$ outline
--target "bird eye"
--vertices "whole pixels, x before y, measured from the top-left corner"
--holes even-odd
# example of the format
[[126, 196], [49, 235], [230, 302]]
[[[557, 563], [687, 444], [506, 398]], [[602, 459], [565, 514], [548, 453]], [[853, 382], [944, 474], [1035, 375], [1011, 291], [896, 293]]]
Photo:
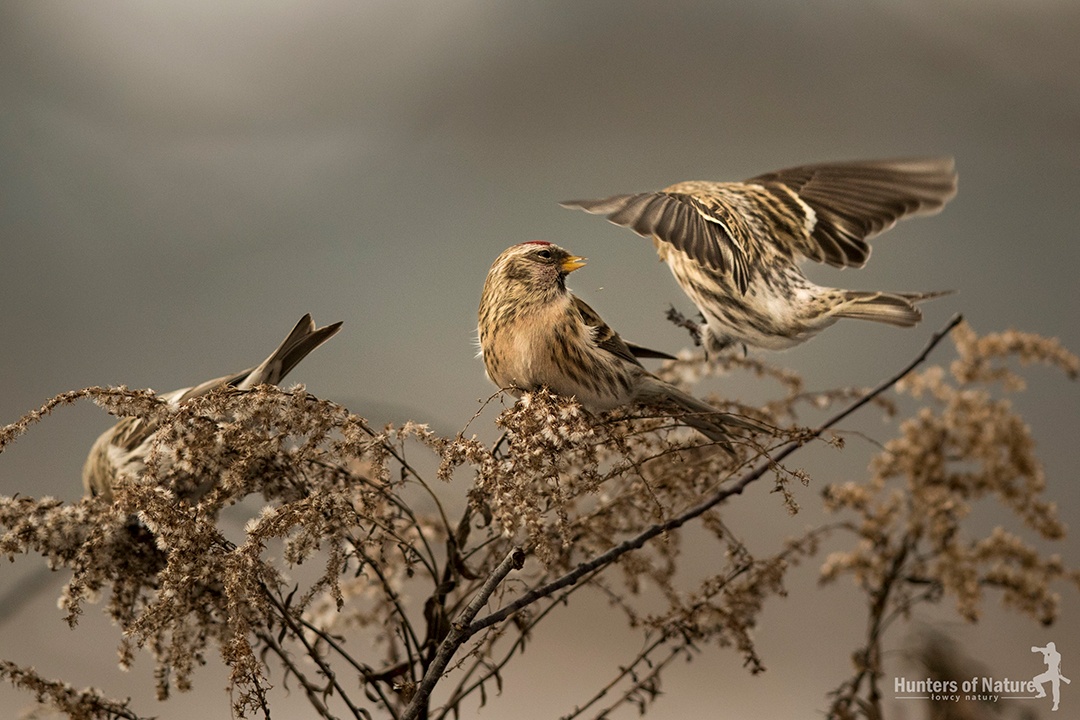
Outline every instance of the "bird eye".
[[550, 259], [551, 255], [550, 251], [546, 250], [541, 250], [536, 254], [540, 257], [544, 259]]

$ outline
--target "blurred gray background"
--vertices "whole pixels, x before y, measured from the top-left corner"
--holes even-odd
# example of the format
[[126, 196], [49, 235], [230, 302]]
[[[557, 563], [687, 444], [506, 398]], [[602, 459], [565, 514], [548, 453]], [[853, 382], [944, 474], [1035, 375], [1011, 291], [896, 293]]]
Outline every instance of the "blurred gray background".
[[[908, 0], [865, 2], [368, 2], [52, 2], [5, 0], [0, 6], [0, 422], [8, 424], [58, 392], [109, 383], [166, 391], [256, 364], [306, 311], [321, 325], [343, 319], [345, 329], [288, 378], [377, 422], [426, 421], [442, 434], [459, 431], [490, 393], [475, 347], [476, 306], [489, 264], [507, 245], [528, 240], [552, 240], [591, 260], [569, 283], [628, 339], [672, 351], [687, 345], [686, 334], [661, 319], [668, 304], [692, 310], [648, 241], [596, 218], [558, 208], [557, 200], [654, 189], [685, 179], [734, 180], [806, 162], [927, 154], [954, 154], [961, 177], [959, 195], [940, 216], [906, 222], [875, 241], [873, 259], [861, 272], [810, 268], [817, 281], [864, 289], [960, 291], [926, 306], [926, 323], [911, 331], [850, 321], [772, 360], [805, 374], [810, 388], [874, 384], [903, 365], [958, 310], [982, 333], [1013, 327], [1054, 337], [1080, 351], [1080, 201], [1080, 4], [1072, 0]], [[734, 652], [714, 649], [669, 671], [654, 717], [810, 717], [825, 706], [824, 694], [850, 675], [849, 653], [863, 630], [864, 605], [848, 582], [818, 590], [815, 560], [789, 576], [789, 598], [769, 601], [757, 640], [769, 672], [751, 678]], [[196, 676], [196, 690], [159, 706], [152, 698], [148, 657], [125, 676], [110, 661], [119, 637], [93, 605], [74, 632], [64, 627], [54, 603], [63, 575], [41, 577], [39, 557], [2, 563], [0, 657], [134, 701], [140, 714], [227, 717], [226, 678], [216, 660]], [[641, 647], [601, 601], [582, 598], [540, 634], [481, 717], [555, 718], [583, 702]], [[81, 460], [110, 417], [90, 404], [59, 410], [0, 456], [0, 493], [78, 499]], [[1028, 648], [1054, 639], [1074, 677], [1080, 658], [1080, 602], [1075, 588], [1063, 587], [1062, 623], [1048, 630], [1001, 610], [992, 595], [977, 626], [958, 624], [948, 602], [914, 620], [946, 629], [997, 676], [1028, 677], [1044, 669]], [[1049, 550], [1080, 566], [1079, 387], [1036, 367], [1028, 391], [1014, 397], [1039, 443], [1053, 497], [1075, 534]], [[816, 484], [796, 491], [805, 513], [789, 519], [765, 483], [734, 504], [728, 514], [755, 550], [765, 553], [819, 519], [817, 494], [826, 482], [863, 479], [873, 447], [853, 440], [843, 454], [814, 448], [798, 458]], [[870, 412], [850, 423], [883, 442], [896, 431]], [[886, 642], [894, 672], [913, 676], [899, 661], [906, 629], [897, 625]], [[0, 716], [12, 717], [31, 697], [0, 686]], [[758, 392], [740, 376], [716, 387], [733, 395]], [[1063, 709], [1080, 707], [1080, 685], [1063, 688]], [[891, 703], [893, 717], [920, 718], [921, 707]], [[279, 692], [282, 703], [304, 718], [305, 700]], [[469, 429], [490, 437], [492, 409]], [[978, 531], [1007, 519], [992, 511]], [[42, 594], [17, 607], [37, 581]], [[947, 343], [935, 360], [952, 359]]]

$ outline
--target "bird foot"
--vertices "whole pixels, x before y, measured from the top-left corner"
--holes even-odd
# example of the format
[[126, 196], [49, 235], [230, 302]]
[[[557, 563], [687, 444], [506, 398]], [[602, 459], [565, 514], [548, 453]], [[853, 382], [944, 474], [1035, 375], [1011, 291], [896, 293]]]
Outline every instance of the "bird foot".
[[690, 334], [696, 347], [701, 345], [701, 324], [687, 318], [673, 306], [670, 306], [666, 314], [666, 318], [671, 322], [677, 326], [686, 329]]

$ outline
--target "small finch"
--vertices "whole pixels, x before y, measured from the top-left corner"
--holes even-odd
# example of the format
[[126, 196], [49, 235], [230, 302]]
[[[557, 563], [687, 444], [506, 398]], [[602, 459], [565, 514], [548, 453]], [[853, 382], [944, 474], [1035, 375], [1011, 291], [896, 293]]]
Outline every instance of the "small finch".
[[[96, 440], [83, 467], [83, 483], [87, 494], [111, 500], [113, 487], [120, 478], [137, 476], [142, 470], [151, 447], [153, 436], [158, 428], [155, 422], [129, 416], [121, 420]], [[174, 406], [224, 386], [245, 390], [263, 384], [277, 384], [306, 356], [340, 330], [341, 322], [317, 329], [309, 313], [304, 315], [278, 348], [259, 365], [229, 376], [213, 379], [193, 387], [179, 389], [159, 396], [163, 400]]]
[[731, 437], [724, 426], [761, 430], [761, 425], [716, 410], [646, 371], [637, 357], [671, 357], [625, 342], [587, 304], [566, 288], [566, 275], [584, 265], [583, 259], [549, 242], [537, 241], [512, 246], [500, 255], [489, 269], [479, 309], [479, 340], [488, 378], [499, 387], [508, 389], [516, 396], [545, 386], [556, 394], [575, 397], [587, 410], [600, 412], [631, 404], [652, 404], [678, 412], [680, 420], [727, 447]]
[[951, 157], [846, 162], [797, 167], [761, 175], [742, 182], [682, 182], [660, 191], [560, 203], [565, 207], [606, 215], [609, 220], [651, 239], [681, 287], [705, 317], [702, 340], [708, 355], [739, 343], [778, 351], [799, 344], [844, 317], [870, 320], [912, 328], [923, 316], [914, 303], [948, 293], [898, 293], [844, 290], [818, 286], [807, 279], [798, 266], [806, 258], [838, 267], [863, 267], [870, 255], [868, 240], [907, 216], [935, 214], [956, 194], [957, 178]]

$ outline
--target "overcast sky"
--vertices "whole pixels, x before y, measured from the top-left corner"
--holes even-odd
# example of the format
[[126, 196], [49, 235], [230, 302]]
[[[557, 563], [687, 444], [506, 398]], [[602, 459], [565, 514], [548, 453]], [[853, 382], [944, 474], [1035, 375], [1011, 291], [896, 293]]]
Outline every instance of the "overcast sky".
[[[476, 308], [486, 271], [499, 252], [518, 241], [549, 240], [591, 260], [569, 283], [627, 339], [673, 352], [685, 346], [686, 334], [661, 319], [669, 303], [692, 310], [648, 241], [597, 218], [559, 208], [558, 200], [657, 189], [682, 180], [736, 180], [799, 163], [908, 155], [955, 155], [960, 193], [940, 216], [907, 221], [874, 242], [873, 258], [863, 271], [809, 268], [815, 280], [858, 289], [959, 291], [925, 306], [926, 323], [910, 331], [848, 321], [799, 348], [771, 358], [806, 375], [811, 388], [874, 384], [904, 364], [955, 311], [983, 333], [1012, 327], [1055, 337], [1080, 351], [1080, 82], [1080, 4], [1069, 0], [939, 0], [892, 2], [608, 2], [178, 2], [6, 0], [0, 7], [0, 419], [4, 425], [62, 391], [112, 383], [167, 391], [259, 363], [306, 311], [321, 325], [342, 319], [343, 331], [307, 359], [289, 378], [378, 422], [414, 419], [449, 434], [461, 428], [491, 391], [475, 353]], [[824, 705], [823, 694], [846, 677], [853, 638], [830, 635], [862, 609], [849, 587], [816, 590], [812, 564], [793, 577], [791, 598], [771, 602], [760, 637], [768, 674], [751, 679], [731, 652], [714, 650], [672, 673], [655, 717], [807, 717]], [[159, 707], [139, 685], [151, 664], [143, 657], [130, 677], [89, 658], [66, 663], [73, 642], [115, 645], [118, 638], [92, 607], [74, 635], [61, 624], [53, 600], [64, 578], [54, 577], [42, 600], [0, 626], [0, 656], [117, 696], [135, 695], [139, 712], [177, 718], [204, 707], [224, 712], [223, 674], [196, 674], [196, 692]], [[580, 633], [581, 616], [596, 630], [604, 609], [583, 604], [516, 675], [488, 717], [548, 718], [564, 715], [634, 650], [600, 643], [619, 629]], [[105, 412], [89, 405], [62, 409], [0, 456], [0, 493], [78, 499], [80, 466], [94, 438], [111, 423]], [[1015, 403], [1032, 427], [1047, 467], [1050, 494], [1076, 531], [1057, 551], [1080, 566], [1079, 387], [1039, 367]], [[970, 650], [1015, 675], [1031, 645], [1056, 639], [1063, 653], [1080, 658], [1080, 599], [1064, 587], [1064, 623], [1050, 632], [992, 609], [979, 627], [954, 629]], [[815, 515], [788, 519], [764, 486], [737, 504], [748, 535], [774, 538], [799, 532]], [[869, 452], [864, 446], [845, 457], [809, 452], [804, 462], [819, 484], [799, 492], [808, 508], [825, 482], [862, 478]], [[0, 591], [25, 581], [41, 561], [24, 557], [0, 571]], [[599, 668], [597, 676], [544, 669], [556, 652]], [[30, 697], [0, 687], [0, 715], [9, 716]], [[813, 644], [814, 653], [792, 652], [793, 633]], [[492, 413], [473, 429], [490, 435]], [[879, 440], [896, 430], [873, 421]], [[738, 396], [742, 380], [721, 387]]]

